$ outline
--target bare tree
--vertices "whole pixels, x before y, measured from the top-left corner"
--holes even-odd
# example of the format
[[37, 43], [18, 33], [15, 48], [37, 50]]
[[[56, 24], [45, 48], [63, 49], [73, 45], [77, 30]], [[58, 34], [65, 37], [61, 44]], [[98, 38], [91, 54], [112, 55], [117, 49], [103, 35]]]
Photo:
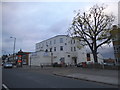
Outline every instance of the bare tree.
[[101, 6], [95, 5], [94, 6], [90, 8], [88, 12], [81, 13], [79, 10], [76, 15], [73, 19], [72, 24], [69, 29], [69, 34], [73, 37], [78, 37], [76, 38], [85, 43], [81, 43], [84, 45], [82, 46], [88, 45], [90, 49], [93, 54], [95, 64], [96, 63], [98, 63], [97, 54], [98, 48], [102, 46], [103, 44], [110, 43], [111, 39], [110, 31], [112, 26], [113, 21], [114, 23], [115, 18], [112, 14], [110, 15], [106, 15], [104, 11], [106, 9], [104, 5]]

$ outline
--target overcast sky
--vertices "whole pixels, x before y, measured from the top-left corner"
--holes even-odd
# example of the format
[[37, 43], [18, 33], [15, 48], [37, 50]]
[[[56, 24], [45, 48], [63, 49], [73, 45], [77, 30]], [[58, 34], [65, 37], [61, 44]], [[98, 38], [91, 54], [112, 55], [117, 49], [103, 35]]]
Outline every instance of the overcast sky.
[[[108, 0], [99, 0], [100, 2], [97, 2], [98, 0], [94, 1], [92, 0], [92, 2], [88, 1], [83, 2], [79, 1], [81, 2], [2, 2], [2, 51], [3, 49], [2, 53], [5, 54], [9, 54], [13, 53], [13, 45], [14, 39], [9, 37], [11, 37], [11, 36], [16, 38], [16, 51], [17, 53], [19, 49], [23, 49], [21, 50], [31, 52], [35, 51], [35, 44], [42, 41], [57, 35], [61, 35], [67, 34], [67, 31], [70, 25], [72, 20], [75, 15], [73, 11], [76, 10], [86, 11], [87, 10], [91, 7], [96, 4], [101, 4], [103, 3], [108, 6], [106, 12], [109, 13], [113, 13], [116, 17], [115, 25], [117, 23], [118, 5], [118, 1], [120, 0], [109, 0], [109, 3]], [[109, 50], [112, 52], [113, 52], [113, 48], [111, 47], [107, 47], [104, 49], [104, 53], [109, 51], [107, 50]]]

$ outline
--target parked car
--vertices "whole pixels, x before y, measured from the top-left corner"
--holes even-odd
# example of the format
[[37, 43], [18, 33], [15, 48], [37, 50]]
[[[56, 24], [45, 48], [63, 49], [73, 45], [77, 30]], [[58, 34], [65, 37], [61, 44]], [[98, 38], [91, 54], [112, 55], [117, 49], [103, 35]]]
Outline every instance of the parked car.
[[4, 65], [4, 68], [12, 68], [13, 67], [12, 63], [8, 62], [4, 63], [3, 67]]
[[54, 64], [53, 62], [53, 67], [61, 67], [62, 65], [57, 63], [56, 61]]
[[79, 63], [75, 66], [80, 67], [84, 66], [83, 65], [82, 63]]
[[112, 63], [104, 63], [105, 66], [114, 66], [116, 64]]

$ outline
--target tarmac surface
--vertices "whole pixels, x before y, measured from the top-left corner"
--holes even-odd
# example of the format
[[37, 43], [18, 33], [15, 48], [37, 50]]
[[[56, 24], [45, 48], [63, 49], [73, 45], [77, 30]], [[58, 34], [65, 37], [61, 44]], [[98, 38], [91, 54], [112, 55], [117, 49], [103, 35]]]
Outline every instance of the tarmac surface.
[[77, 79], [91, 81], [101, 83], [112, 85], [118, 86], [119, 87], [120, 85], [118, 75], [118, 70], [113, 70], [99, 69], [89, 68], [73, 67], [45, 67], [41, 68], [40, 66], [30, 66], [32, 67], [27, 66], [23, 66], [23, 67], [19, 69], [24, 69], [28, 71], [28, 70], [33, 71], [40, 72], [48, 74], [52, 74], [65, 77]]

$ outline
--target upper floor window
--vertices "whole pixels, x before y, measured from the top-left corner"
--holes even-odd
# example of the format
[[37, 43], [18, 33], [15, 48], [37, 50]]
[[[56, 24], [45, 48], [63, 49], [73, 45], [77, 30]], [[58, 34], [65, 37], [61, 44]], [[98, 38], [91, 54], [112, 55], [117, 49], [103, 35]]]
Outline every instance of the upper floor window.
[[72, 45], [72, 41], [71, 39], [71, 43]]
[[54, 40], [54, 44], [56, 44], [56, 40]]
[[44, 43], [42, 43], [42, 47], [44, 47]]
[[63, 38], [60, 38], [60, 43], [63, 43]]
[[36, 49], [39, 49], [39, 44], [37, 44], [36, 47]]
[[76, 51], [76, 47], [74, 47], [74, 51]]
[[74, 45], [75, 43], [75, 38], [74, 40]]
[[50, 45], [52, 45], [52, 41], [50, 41]]
[[50, 48], [50, 52], [52, 52], [52, 48]]
[[73, 51], [73, 48], [71, 46], [71, 51]]
[[46, 41], [46, 45], [48, 48], [48, 43]]
[[60, 51], [63, 51], [63, 46], [60, 46]]
[[54, 47], [54, 51], [56, 51], [56, 47]]

